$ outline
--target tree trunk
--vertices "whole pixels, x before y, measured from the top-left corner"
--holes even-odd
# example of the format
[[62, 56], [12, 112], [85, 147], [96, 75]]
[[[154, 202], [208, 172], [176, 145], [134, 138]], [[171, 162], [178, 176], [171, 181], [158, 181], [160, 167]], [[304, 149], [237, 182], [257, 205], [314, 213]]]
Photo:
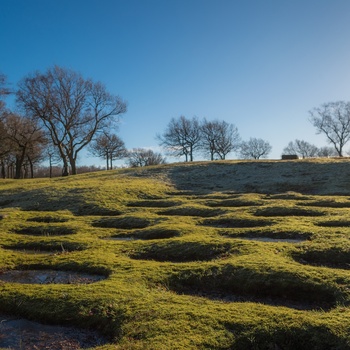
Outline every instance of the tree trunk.
[[4, 180], [6, 177], [5, 162], [3, 161], [2, 160], [0, 165], [1, 167], [1, 176]]
[[15, 174], [14, 178], [16, 179], [20, 179], [21, 178], [23, 173], [22, 168], [22, 167], [24, 160], [24, 156], [22, 155], [20, 156], [16, 156], [15, 169]]
[[30, 177], [33, 178], [34, 178], [34, 168], [33, 163], [30, 158], [28, 158], [30, 169]]

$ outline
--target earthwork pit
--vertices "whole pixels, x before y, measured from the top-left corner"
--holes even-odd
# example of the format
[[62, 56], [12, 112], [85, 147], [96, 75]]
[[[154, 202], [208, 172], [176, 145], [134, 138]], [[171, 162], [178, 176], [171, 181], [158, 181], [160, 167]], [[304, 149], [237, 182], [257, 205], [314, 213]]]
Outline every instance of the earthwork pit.
[[306, 216], [313, 217], [322, 216], [326, 214], [324, 213], [319, 211], [308, 209], [292, 207], [268, 207], [266, 208], [257, 209], [254, 215], [257, 216], [274, 217], [272, 216]]
[[259, 206], [263, 204], [262, 202], [256, 201], [251, 201], [239, 199], [224, 199], [220, 200], [215, 200], [207, 201], [205, 204], [210, 207], [244, 207]]
[[212, 217], [220, 215], [226, 212], [222, 211], [224, 210], [207, 208], [191, 207], [180, 207], [178, 208], [173, 208], [159, 212], [158, 213], [159, 215], [180, 216], [185, 216], [204, 217]]
[[182, 203], [178, 201], [166, 200], [144, 200], [142, 201], [138, 201], [130, 202], [126, 205], [129, 207], [140, 207], [159, 208], [163, 208], [176, 206], [181, 204]]
[[51, 226], [47, 225], [45, 226], [29, 226], [20, 228], [13, 231], [14, 232], [18, 234], [37, 236], [61, 236], [75, 234], [76, 230], [70, 227], [64, 226]]
[[319, 201], [314, 201], [299, 203], [297, 203], [297, 205], [306, 206], [316, 207], [333, 208], [350, 208], [350, 201], [346, 202], [342, 202], [333, 200], [321, 200]]
[[130, 257], [135, 259], [152, 260], [163, 262], [176, 262], [207, 261], [215, 259], [227, 257], [229, 254], [238, 252], [231, 251], [231, 245], [228, 243], [218, 243], [192, 242], [186, 242], [173, 241], [164, 243], [146, 245], [134, 251], [130, 254]]
[[34, 350], [40, 349], [65, 350], [86, 349], [104, 345], [108, 342], [96, 332], [89, 330], [85, 330], [67, 327], [47, 325], [23, 319], [19, 319], [5, 315], [0, 315], [0, 348]]
[[61, 223], [66, 222], [69, 220], [66, 218], [55, 216], [35, 216], [37, 217], [30, 218], [26, 221], [42, 223]]
[[251, 219], [227, 218], [218, 218], [216, 219], [209, 219], [203, 220], [201, 224], [205, 226], [209, 226], [219, 228], [245, 228], [258, 227], [269, 226], [274, 224], [274, 221], [270, 220]]
[[65, 253], [75, 251], [79, 251], [83, 250], [87, 248], [87, 244], [73, 242], [63, 241], [58, 242], [52, 241], [46, 242], [48, 241], [41, 241], [37, 242], [25, 242], [8, 245], [4, 245], [3, 248], [26, 253]]
[[301, 250], [293, 253], [292, 256], [294, 260], [300, 263], [315, 266], [320, 266], [325, 267], [342, 269], [349, 270], [350, 268], [350, 246], [342, 247], [344, 246], [322, 247], [323, 246], [317, 247], [309, 248], [306, 250]]
[[108, 218], [102, 218], [94, 221], [92, 224], [95, 227], [106, 228], [129, 229], [136, 229], [145, 228], [151, 225], [151, 221], [148, 219], [139, 217], [129, 216], [130, 217]]
[[297, 309], [306, 310], [317, 310], [321, 309], [324, 311], [333, 308], [336, 304], [338, 290], [334, 290], [328, 286], [321, 286], [318, 281], [310, 280], [308, 276], [286, 271], [277, 271], [270, 269], [269, 273], [245, 267], [230, 265], [226, 265], [207, 267], [202, 266], [195, 268], [185, 269], [172, 275], [165, 283], [170, 289], [180, 294], [184, 294], [193, 295], [215, 300], [221, 300], [227, 302], [253, 302], [276, 306], [284, 306]]
[[329, 220], [327, 221], [323, 221], [316, 223], [315, 224], [315, 225], [323, 227], [350, 227], [350, 221], [348, 220]]
[[265, 242], [275, 242], [296, 243], [300, 243], [305, 241], [309, 239], [313, 234], [305, 232], [285, 231], [273, 231], [269, 230], [267, 231], [259, 230], [256, 231], [248, 231], [240, 233], [224, 232], [220, 232], [221, 235], [229, 238], [238, 239], [255, 240]]
[[45, 270], [9, 270], [0, 272], [0, 280], [4, 282], [16, 283], [29, 284], [88, 284], [100, 281], [106, 278], [105, 276], [92, 274], [69, 271]]
[[167, 239], [180, 236], [182, 235], [181, 231], [175, 229], [159, 228], [151, 228], [147, 229], [134, 231], [130, 233], [124, 233], [117, 235], [111, 237], [111, 239], [122, 240], [144, 240], [163, 239]]

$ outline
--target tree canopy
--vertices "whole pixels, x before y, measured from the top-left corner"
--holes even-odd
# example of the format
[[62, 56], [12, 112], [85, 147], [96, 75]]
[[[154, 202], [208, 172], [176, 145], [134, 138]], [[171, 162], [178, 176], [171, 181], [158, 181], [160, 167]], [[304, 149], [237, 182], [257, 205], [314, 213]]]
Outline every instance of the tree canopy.
[[332, 102], [326, 103], [310, 111], [310, 121], [316, 129], [319, 134], [323, 133], [327, 138], [328, 142], [333, 145], [339, 157], [343, 157], [343, 148], [350, 139], [350, 102], [340, 101]]
[[126, 112], [126, 104], [120, 97], [110, 94], [102, 83], [83, 78], [79, 73], [55, 65], [44, 73], [37, 72], [25, 78], [20, 82], [17, 94], [17, 101], [31, 118], [40, 121], [45, 128], [53, 145], [57, 148], [64, 165], [63, 175], [68, 175], [69, 163], [73, 174], [76, 174], [76, 162], [79, 152], [90, 143], [97, 133], [108, 128], [112, 128], [113, 124], [117, 121], [116, 117]]

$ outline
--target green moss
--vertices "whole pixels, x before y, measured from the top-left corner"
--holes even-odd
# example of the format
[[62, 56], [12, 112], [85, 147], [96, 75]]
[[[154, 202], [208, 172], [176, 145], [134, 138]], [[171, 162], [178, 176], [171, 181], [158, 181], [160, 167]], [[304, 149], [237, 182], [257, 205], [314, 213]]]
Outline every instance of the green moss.
[[[303, 162], [207, 162], [168, 165], [146, 169], [123, 169], [56, 179], [0, 180], [0, 272], [18, 269], [68, 271], [101, 275], [106, 278], [91, 284], [28, 284], [0, 282], [0, 312], [51, 324], [70, 325], [86, 329], [94, 329], [107, 336], [110, 343], [96, 348], [103, 350], [149, 349], [170, 350], [206, 349], [217, 350], [240, 349], [348, 349], [350, 342], [350, 322], [348, 202], [349, 189], [334, 177], [337, 187], [315, 184], [309, 187], [309, 180], [319, 176], [312, 169], [328, 174], [331, 168], [348, 166], [347, 160]], [[251, 241], [240, 239], [245, 237], [292, 239], [304, 239], [301, 243]], [[274, 182], [270, 173], [276, 168], [283, 176], [288, 186]], [[250, 187], [256, 193], [242, 193]], [[259, 183], [254, 180], [254, 174], [259, 174]], [[343, 193], [337, 196], [334, 189]]]

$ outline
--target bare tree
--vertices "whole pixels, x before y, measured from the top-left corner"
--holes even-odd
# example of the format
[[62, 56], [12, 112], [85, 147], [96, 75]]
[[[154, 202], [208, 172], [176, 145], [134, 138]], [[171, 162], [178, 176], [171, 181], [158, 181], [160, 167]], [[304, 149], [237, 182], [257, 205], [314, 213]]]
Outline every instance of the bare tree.
[[189, 119], [181, 115], [178, 119], [172, 118], [165, 131], [162, 135], [157, 135], [157, 138], [161, 146], [165, 148], [168, 154], [177, 157], [185, 156], [186, 163], [188, 160], [193, 161], [194, 152], [199, 148], [200, 144], [201, 136], [199, 120], [195, 117]]
[[249, 141], [244, 141], [241, 143], [239, 153], [240, 151], [240, 156], [245, 159], [255, 159], [266, 158], [271, 151], [272, 147], [269, 143], [269, 142], [259, 138], [250, 138]]
[[43, 132], [36, 121], [13, 113], [10, 113], [5, 116], [4, 121], [7, 137], [7, 139], [10, 143], [11, 150], [10, 152], [14, 154], [16, 159], [15, 172], [14, 177], [18, 179], [23, 177], [23, 167], [25, 160], [28, 160], [31, 165], [31, 173], [33, 177], [33, 169], [32, 167], [34, 159], [39, 157], [42, 154], [43, 146], [47, 141]]
[[100, 135], [91, 142], [90, 149], [90, 153], [98, 157], [106, 159], [107, 170], [113, 169], [113, 160], [123, 158], [127, 155], [127, 151], [123, 140], [115, 134], [107, 133], [109, 132], [105, 132]]
[[7, 85], [6, 77], [4, 74], [0, 73], [0, 112], [4, 110], [5, 107], [5, 103], [4, 98], [11, 93]]
[[111, 95], [100, 82], [94, 82], [90, 79], [85, 79], [79, 74], [73, 71], [56, 66], [43, 73], [38, 72], [25, 78], [20, 82], [17, 94], [17, 101], [31, 117], [41, 121], [49, 133], [53, 145], [57, 148], [63, 163], [63, 175], [68, 175], [69, 163], [73, 174], [77, 173], [76, 163], [79, 152], [90, 143], [97, 133], [109, 127], [118, 120], [118, 116], [126, 111], [126, 104], [120, 97]]
[[300, 157], [304, 158], [317, 157], [319, 153], [319, 148], [314, 145], [307, 142], [307, 141], [295, 139], [297, 140], [293, 141], [292, 141], [288, 143], [287, 147], [284, 148], [283, 151], [284, 154], [292, 155], [294, 154], [299, 156]]
[[232, 124], [230, 124], [224, 121], [215, 120], [213, 121], [208, 121], [204, 119], [201, 125], [201, 147], [204, 152], [210, 155], [210, 159], [213, 160], [216, 155], [221, 159], [225, 159], [227, 154], [238, 149], [240, 142], [240, 137], [238, 133], [238, 129]]
[[333, 157], [337, 156], [337, 154], [336, 150], [332, 147], [329, 147], [326, 146], [319, 148], [317, 155], [319, 157]]
[[159, 153], [153, 151], [149, 149], [139, 148], [134, 148], [133, 150], [128, 152], [128, 162], [130, 167], [142, 167], [146, 166], [155, 165], [165, 164], [166, 162], [165, 158]]
[[344, 146], [350, 139], [350, 102], [340, 101], [332, 102], [326, 103], [322, 105], [318, 108], [314, 108], [310, 113], [311, 118], [310, 119], [311, 122], [316, 129], [318, 134], [322, 133], [326, 135], [328, 142], [333, 145], [339, 157], [343, 157], [343, 150]]

